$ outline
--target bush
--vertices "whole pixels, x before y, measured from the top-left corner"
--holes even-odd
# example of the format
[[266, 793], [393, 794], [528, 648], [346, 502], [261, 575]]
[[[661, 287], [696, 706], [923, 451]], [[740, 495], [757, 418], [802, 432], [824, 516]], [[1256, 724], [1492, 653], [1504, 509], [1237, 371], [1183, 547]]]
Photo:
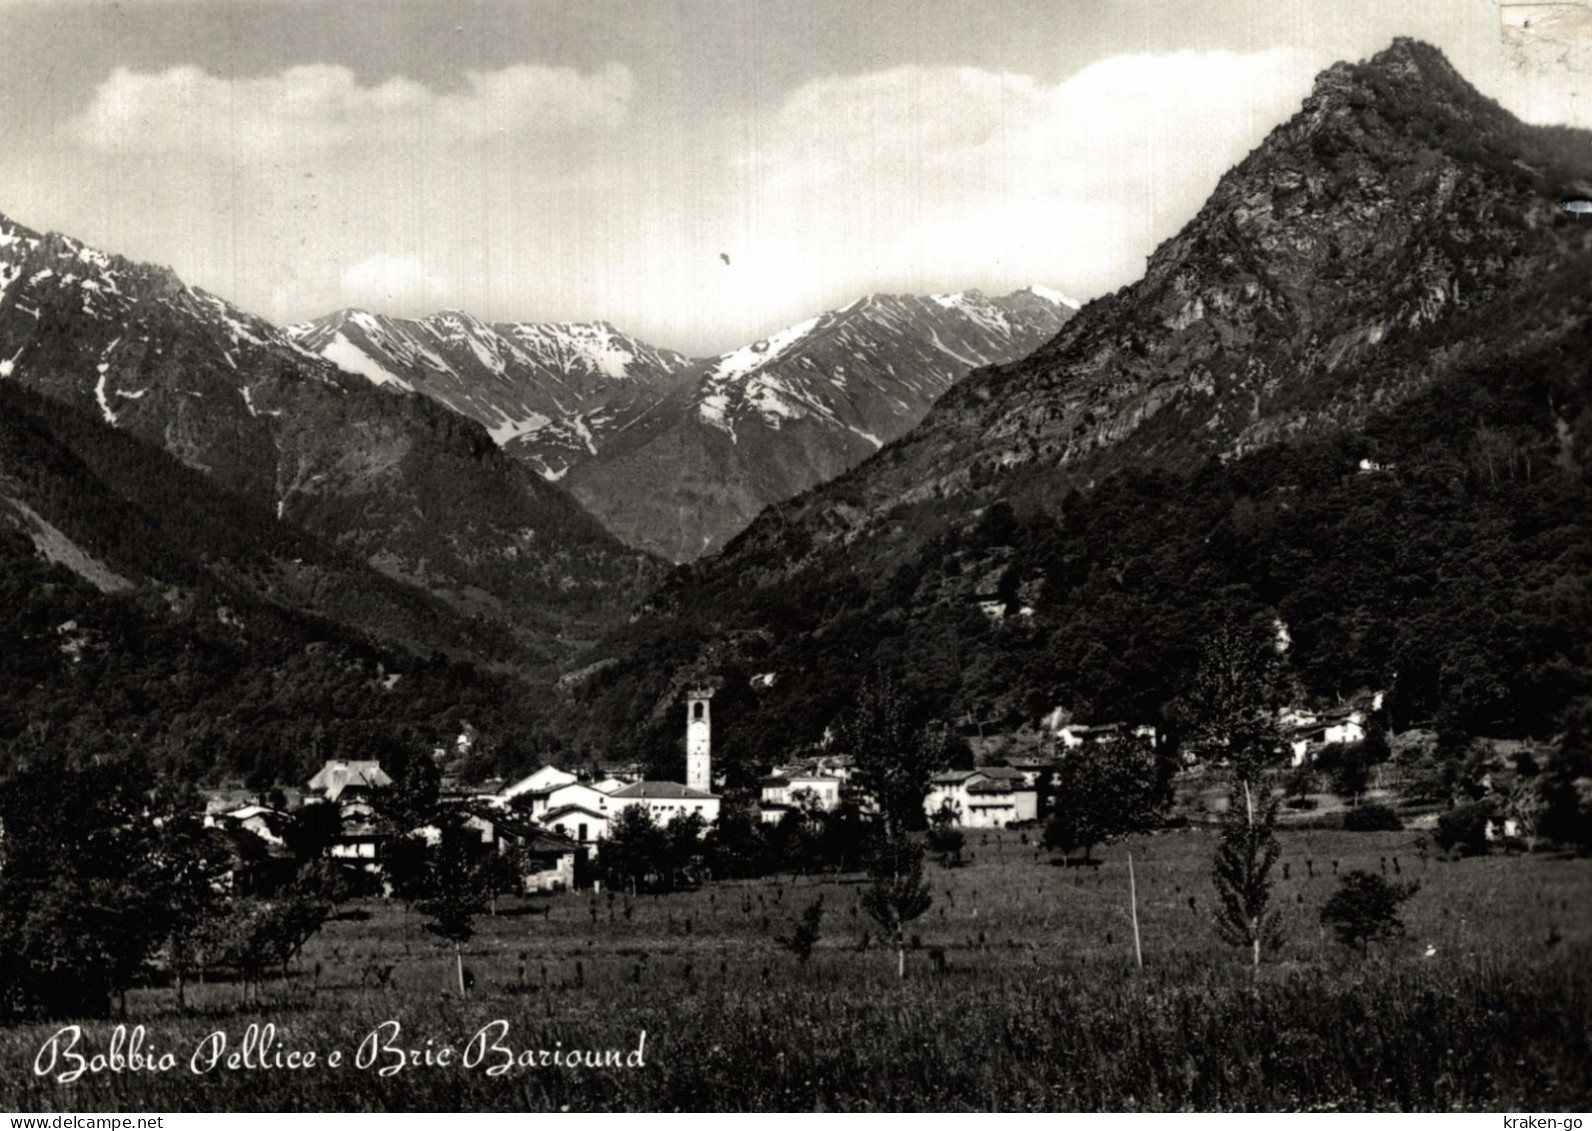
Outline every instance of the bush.
[[1403, 933], [1404, 926], [1398, 915], [1398, 905], [1418, 891], [1418, 884], [1391, 883], [1379, 875], [1355, 870], [1342, 877], [1337, 891], [1330, 897], [1320, 913], [1320, 923], [1332, 929], [1340, 942], [1360, 950], [1372, 941], [1395, 937]]
[[1343, 824], [1344, 830], [1361, 832], [1398, 831], [1403, 830], [1403, 821], [1390, 806], [1375, 804], [1366, 804], [1350, 810], [1344, 814]]
[[1495, 805], [1485, 800], [1456, 807], [1440, 815], [1434, 835], [1435, 842], [1444, 852], [1458, 851], [1463, 855], [1479, 855], [1490, 851], [1486, 834], [1488, 823], [1494, 816]]

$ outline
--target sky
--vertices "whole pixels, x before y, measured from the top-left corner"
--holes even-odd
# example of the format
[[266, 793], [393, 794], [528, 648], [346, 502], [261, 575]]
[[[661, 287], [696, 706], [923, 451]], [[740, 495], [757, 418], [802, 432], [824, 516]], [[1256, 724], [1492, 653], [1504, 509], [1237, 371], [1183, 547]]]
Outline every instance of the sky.
[[1085, 300], [1133, 281], [1149, 253], [1193, 215], [1219, 176], [1299, 107], [1316, 73], [1337, 59], [1364, 59], [1403, 34], [1435, 43], [1477, 87], [1530, 121], [1577, 123], [1592, 77], [1592, 12], [1578, 4], [1500, 4], [1495, 0], [1224, 0], [1206, 3], [1159, 0], [508, 0], [0, 0], [0, 211], [28, 227], [64, 231], [112, 251], [173, 266], [183, 278], [282, 324], [353, 305], [407, 317], [458, 307], [489, 321], [607, 320], [648, 342], [700, 356], [726, 351], [868, 292], [1008, 291], [1038, 282]]

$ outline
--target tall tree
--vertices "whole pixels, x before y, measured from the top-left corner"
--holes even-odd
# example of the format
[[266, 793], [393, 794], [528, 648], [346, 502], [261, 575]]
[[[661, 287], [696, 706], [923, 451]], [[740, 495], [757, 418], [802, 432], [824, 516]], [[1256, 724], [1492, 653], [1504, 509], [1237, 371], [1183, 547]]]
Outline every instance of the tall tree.
[[[150, 876], [157, 890], [151, 893], [165, 910], [168, 961], [180, 1006], [184, 1005], [187, 974], [218, 941], [221, 926], [230, 911], [231, 893], [241, 861], [240, 854], [221, 830], [206, 827], [190, 807], [171, 812], [160, 825]], [[255, 840], [251, 833], [240, 834]]]
[[1217, 755], [1225, 755], [1232, 771], [1232, 784], [1212, 872], [1218, 898], [1216, 924], [1219, 935], [1230, 944], [1249, 946], [1253, 966], [1259, 966], [1263, 952], [1281, 941], [1279, 916], [1270, 906], [1271, 870], [1281, 850], [1274, 832], [1281, 798], [1273, 795], [1267, 774], [1278, 761], [1282, 746], [1277, 717], [1285, 692], [1281, 644], [1273, 634], [1229, 619], [1205, 640], [1197, 670], [1177, 710], [1186, 729]]
[[929, 779], [945, 760], [946, 741], [943, 730], [925, 726], [914, 720], [907, 698], [888, 675], [878, 674], [862, 685], [851, 708], [841, 716], [835, 745], [855, 760], [854, 782], [874, 800], [887, 833], [893, 836], [925, 826], [924, 805]]
[[1573, 703], [1565, 714], [1565, 727], [1560, 742], [1540, 774], [1542, 805], [1539, 828], [1544, 835], [1575, 845], [1584, 853], [1592, 852], [1592, 698], [1583, 698]]
[[113, 999], [125, 992], [142, 966], [169, 937], [174, 923], [160, 874], [159, 813], [152, 779], [142, 764], [125, 758], [76, 766], [57, 751], [35, 751], [28, 764], [0, 782], [0, 1012], [98, 1016], [108, 1013]]
[[1174, 712], [1185, 731], [1215, 757], [1227, 759], [1241, 780], [1253, 780], [1276, 761], [1282, 745], [1277, 716], [1285, 696], [1284, 671], [1276, 639], [1259, 629], [1229, 618], [1204, 641], [1197, 670]]

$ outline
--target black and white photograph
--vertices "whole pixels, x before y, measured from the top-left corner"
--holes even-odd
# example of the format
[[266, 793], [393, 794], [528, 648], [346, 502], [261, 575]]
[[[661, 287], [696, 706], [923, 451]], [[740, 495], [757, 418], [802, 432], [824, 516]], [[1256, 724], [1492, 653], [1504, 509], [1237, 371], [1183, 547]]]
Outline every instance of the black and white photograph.
[[1592, 0], [0, 0], [0, 1106], [13, 1127], [159, 1129], [186, 1113], [823, 1112], [1376, 1113], [1488, 1115], [1485, 1125], [1579, 1131], [1592, 1105], [1592, 130]]

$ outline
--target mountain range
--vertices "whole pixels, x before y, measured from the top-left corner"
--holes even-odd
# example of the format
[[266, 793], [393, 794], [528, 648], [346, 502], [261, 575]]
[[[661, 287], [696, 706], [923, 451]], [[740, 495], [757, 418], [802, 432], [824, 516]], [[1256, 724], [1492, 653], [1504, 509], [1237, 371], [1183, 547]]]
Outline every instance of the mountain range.
[[488, 325], [457, 311], [407, 321], [350, 309], [288, 329], [291, 338], [347, 371], [386, 387], [419, 392], [486, 426], [505, 450], [565, 487], [625, 543], [677, 562], [715, 552], [768, 505], [782, 502], [851, 467], [916, 424], [938, 396], [975, 367], [1022, 357], [1051, 336], [1078, 306], [1059, 292], [1037, 286], [992, 300], [975, 291], [937, 296], [869, 295], [722, 356], [694, 361], [628, 337], [606, 323]]
[[349, 310], [284, 331], [156, 268], [0, 219], [0, 539], [11, 662], [0, 675], [0, 742], [51, 732], [92, 748], [136, 737], [174, 766], [292, 778], [312, 756], [475, 723], [505, 744], [504, 767], [557, 741], [674, 766], [679, 693], [689, 680], [715, 682], [716, 748], [735, 785], [824, 735], [865, 679], [890, 674], [920, 718], [1011, 735], [1059, 706], [1081, 719], [1179, 723], [1178, 695], [1210, 634], [1236, 621], [1284, 641], [1297, 695], [1328, 703], [1368, 687], [1386, 691], [1393, 725], [1433, 724], [1443, 733], [1546, 733], [1592, 677], [1592, 306], [1592, 231], [1573, 206], [1592, 197], [1592, 137], [1576, 130], [1526, 126], [1477, 92], [1432, 47], [1401, 39], [1372, 59], [1323, 71], [1300, 109], [1218, 182], [1199, 213], [1150, 257], [1143, 278], [1082, 308], [1042, 287], [1006, 295], [868, 296], [717, 358], [689, 360], [600, 323], [487, 325], [456, 311], [408, 321]]
[[391, 579], [430, 593], [461, 614], [511, 626], [536, 654], [556, 654], [554, 638], [638, 597], [658, 574], [654, 560], [620, 545], [565, 492], [503, 454], [482, 427], [425, 397], [401, 395], [344, 372], [269, 323], [199, 289], [186, 286], [172, 271], [111, 256], [64, 235], [41, 235], [0, 217], [0, 375], [164, 451], [242, 501], [351, 555]]

